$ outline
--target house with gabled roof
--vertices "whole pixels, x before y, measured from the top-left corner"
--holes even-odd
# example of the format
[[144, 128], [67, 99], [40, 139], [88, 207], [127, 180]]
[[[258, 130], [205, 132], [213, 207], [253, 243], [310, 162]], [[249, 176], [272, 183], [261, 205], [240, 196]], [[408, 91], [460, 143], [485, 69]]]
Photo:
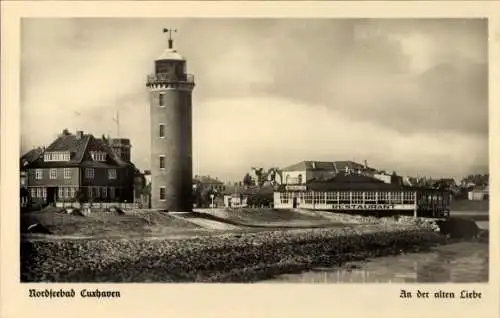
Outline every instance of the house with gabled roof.
[[367, 163], [362, 164], [351, 161], [303, 161], [281, 169], [282, 173], [282, 179], [284, 184], [304, 184], [313, 180], [327, 180], [340, 174], [359, 174], [372, 176], [377, 173], [377, 170], [369, 167]]
[[74, 201], [77, 197], [83, 201], [106, 202], [134, 202], [134, 177], [137, 170], [133, 164], [121, 159], [103, 139], [96, 138], [91, 134], [86, 134], [82, 131], [78, 131], [74, 135], [65, 129], [43, 152], [37, 159], [26, 165], [27, 185], [31, 197], [46, 203]]

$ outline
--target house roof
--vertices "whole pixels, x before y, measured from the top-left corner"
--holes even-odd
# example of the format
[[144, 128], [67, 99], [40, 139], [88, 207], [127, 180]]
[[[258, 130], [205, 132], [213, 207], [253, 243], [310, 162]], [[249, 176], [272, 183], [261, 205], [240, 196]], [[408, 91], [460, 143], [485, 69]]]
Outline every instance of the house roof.
[[20, 166], [23, 167], [28, 164], [34, 161], [40, 157], [43, 153], [43, 150], [40, 146], [29, 151], [23, 155], [21, 157], [20, 162], [21, 160]]
[[[92, 134], [83, 134], [79, 137], [75, 135], [67, 133], [63, 133], [53, 142], [46, 148], [45, 152], [55, 152], [64, 151], [70, 152], [70, 160], [62, 162], [45, 162], [43, 156], [40, 156], [28, 166], [31, 168], [70, 167], [80, 166], [93, 167], [134, 167], [134, 165], [126, 162], [119, 158], [103, 140], [95, 138]], [[102, 151], [107, 154], [107, 158], [105, 162], [100, 162], [92, 160], [91, 153], [93, 151]]]
[[[327, 180], [315, 180], [311, 181], [306, 184], [307, 190], [316, 191], [324, 191], [347, 190], [400, 190], [407, 188], [398, 184], [389, 184], [377, 179], [368, 176], [360, 175], [339, 175], [335, 177]], [[278, 189], [280, 191], [286, 191], [286, 185], [280, 185]]]
[[205, 184], [220, 184], [218, 185], [224, 184], [223, 182], [217, 179], [213, 178], [209, 176], [195, 176], [194, 181], [197, 182]]
[[377, 170], [369, 167], [365, 167], [365, 165], [351, 161], [302, 161], [290, 166], [288, 166], [282, 169], [284, 171], [301, 171], [308, 170], [321, 171], [319, 170], [328, 171], [335, 171], [337, 172], [342, 171], [349, 167], [349, 169], [356, 170], [358, 169], [363, 170], [375, 171]]

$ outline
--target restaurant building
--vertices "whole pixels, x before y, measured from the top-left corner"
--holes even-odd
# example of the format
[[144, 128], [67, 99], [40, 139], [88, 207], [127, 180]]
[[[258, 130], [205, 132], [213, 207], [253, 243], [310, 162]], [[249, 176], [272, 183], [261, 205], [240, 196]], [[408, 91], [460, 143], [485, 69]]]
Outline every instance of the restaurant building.
[[287, 184], [279, 186], [274, 193], [274, 209], [292, 209], [296, 208], [316, 210], [327, 210], [340, 212], [368, 214], [380, 216], [389, 215], [407, 215], [433, 217], [441, 217], [446, 213], [449, 203], [449, 196], [440, 191], [405, 186], [398, 183], [388, 183], [369, 176], [353, 174], [335, 176], [328, 180], [312, 180], [304, 184]]

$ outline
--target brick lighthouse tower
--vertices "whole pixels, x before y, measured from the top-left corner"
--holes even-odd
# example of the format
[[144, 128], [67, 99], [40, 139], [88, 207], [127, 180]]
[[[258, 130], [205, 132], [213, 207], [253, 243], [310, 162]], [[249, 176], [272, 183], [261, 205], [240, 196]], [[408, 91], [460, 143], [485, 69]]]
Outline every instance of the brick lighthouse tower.
[[148, 75], [146, 85], [149, 91], [150, 103], [151, 155], [151, 207], [155, 209], [186, 212], [192, 210], [192, 91], [195, 85], [193, 76], [187, 73], [186, 60], [173, 47], [172, 33], [177, 31], [173, 29], [166, 29], [162, 31], [169, 34], [168, 47], [159, 58], [155, 59], [154, 74]]

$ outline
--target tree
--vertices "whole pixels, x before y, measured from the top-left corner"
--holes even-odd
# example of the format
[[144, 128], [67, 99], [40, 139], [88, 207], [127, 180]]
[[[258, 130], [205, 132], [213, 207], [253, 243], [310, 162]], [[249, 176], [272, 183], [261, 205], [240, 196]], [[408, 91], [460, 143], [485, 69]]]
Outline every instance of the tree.
[[196, 205], [198, 207], [209, 207], [212, 202], [212, 198], [210, 197], [213, 193], [214, 197], [214, 201], [222, 194], [216, 190], [211, 187], [205, 187], [198, 184], [193, 190], [193, 201]]
[[252, 178], [248, 172], [244, 177], [243, 180], [243, 185], [247, 186], [251, 186], [253, 185], [253, 181]]

